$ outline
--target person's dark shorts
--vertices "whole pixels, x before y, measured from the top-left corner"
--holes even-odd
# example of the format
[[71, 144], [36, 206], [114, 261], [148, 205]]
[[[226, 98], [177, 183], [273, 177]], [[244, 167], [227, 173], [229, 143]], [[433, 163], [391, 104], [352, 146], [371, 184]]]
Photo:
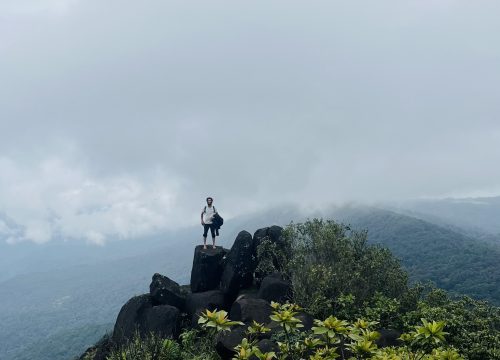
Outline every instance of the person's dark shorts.
[[204, 230], [203, 237], [206, 237], [208, 233], [208, 229], [210, 229], [210, 231], [213, 239], [214, 237], [215, 239], [215, 225], [213, 224], [204, 224]]

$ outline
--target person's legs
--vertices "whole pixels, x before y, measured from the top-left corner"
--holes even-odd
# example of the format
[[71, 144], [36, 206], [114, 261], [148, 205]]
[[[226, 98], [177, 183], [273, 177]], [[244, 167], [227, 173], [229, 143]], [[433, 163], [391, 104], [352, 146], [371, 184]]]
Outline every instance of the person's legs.
[[203, 241], [204, 239], [204, 249], [207, 249], [206, 242], [208, 230], [210, 226], [209, 224], [204, 224]]
[[212, 237], [213, 247], [214, 250], [216, 248], [215, 243], [215, 226], [212, 224], [210, 224], [210, 229]]

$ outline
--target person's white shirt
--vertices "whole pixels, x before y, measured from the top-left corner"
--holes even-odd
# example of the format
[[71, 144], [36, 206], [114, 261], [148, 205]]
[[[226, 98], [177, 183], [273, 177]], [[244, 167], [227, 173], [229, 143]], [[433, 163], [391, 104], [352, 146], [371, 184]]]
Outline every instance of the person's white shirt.
[[208, 205], [202, 209], [202, 213], [204, 214], [204, 223], [207, 224], [212, 224], [212, 221], [214, 216], [216, 212], [215, 208], [212, 204], [212, 206], [208, 206]]

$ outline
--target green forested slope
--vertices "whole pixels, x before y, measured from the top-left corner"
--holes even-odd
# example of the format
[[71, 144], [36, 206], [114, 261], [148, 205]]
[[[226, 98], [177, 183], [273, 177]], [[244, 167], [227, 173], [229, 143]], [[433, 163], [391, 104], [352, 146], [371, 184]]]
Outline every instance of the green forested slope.
[[344, 221], [349, 222], [353, 227], [367, 229], [369, 241], [387, 246], [395, 255], [401, 259], [412, 280], [431, 280], [439, 287], [454, 293], [466, 294], [478, 299], [486, 299], [498, 304], [500, 303], [500, 246], [476, 239], [422, 220], [380, 209], [346, 210], [342, 216]]

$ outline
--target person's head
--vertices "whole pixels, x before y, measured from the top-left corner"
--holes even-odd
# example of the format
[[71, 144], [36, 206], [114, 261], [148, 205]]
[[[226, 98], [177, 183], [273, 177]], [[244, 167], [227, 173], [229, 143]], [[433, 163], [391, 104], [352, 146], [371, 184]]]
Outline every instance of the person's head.
[[213, 203], [213, 198], [211, 197], [207, 197], [206, 200], [207, 204], [210, 205]]

